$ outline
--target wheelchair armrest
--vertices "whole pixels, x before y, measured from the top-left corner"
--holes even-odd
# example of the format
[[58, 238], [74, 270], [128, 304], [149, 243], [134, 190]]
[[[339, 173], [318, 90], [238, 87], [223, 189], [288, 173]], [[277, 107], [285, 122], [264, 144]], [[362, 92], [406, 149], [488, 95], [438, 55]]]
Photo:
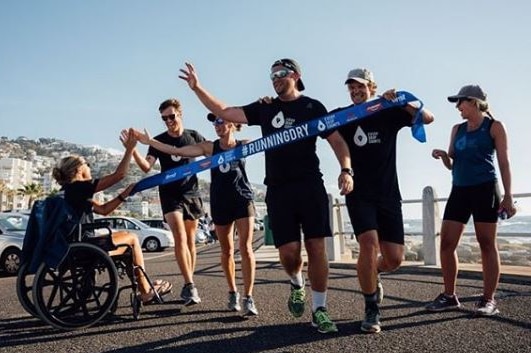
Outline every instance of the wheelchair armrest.
[[[82, 240], [94, 244], [107, 251], [115, 250], [116, 248], [112, 240], [112, 232], [109, 222], [98, 222], [94, 223], [87, 223], [82, 225], [82, 231], [89, 231], [93, 234], [89, 235], [85, 235]], [[104, 230], [104, 232], [94, 232], [98, 230]]]
[[94, 223], [88, 223], [82, 224], [82, 230], [87, 231], [89, 231], [99, 229], [106, 228], [110, 230], [110, 222], [98, 222]]

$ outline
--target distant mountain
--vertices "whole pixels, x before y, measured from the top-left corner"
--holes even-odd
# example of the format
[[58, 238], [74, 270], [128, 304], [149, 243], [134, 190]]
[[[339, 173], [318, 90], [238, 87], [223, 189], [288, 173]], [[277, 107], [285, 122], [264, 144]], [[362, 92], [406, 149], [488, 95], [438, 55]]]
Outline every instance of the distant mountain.
[[84, 146], [54, 138], [40, 138], [37, 140], [32, 140], [25, 137], [21, 137], [11, 140], [3, 135], [0, 139], [0, 157], [18, 158], [25, 160], [31, 160], [36, 155], [48, 157], [56, 157], [66, 151], [73, 154], [78, 154], [83, 156], [96, 155], [102, 154], [111, 156], [112, 154], [102, 148], [94, 146]]

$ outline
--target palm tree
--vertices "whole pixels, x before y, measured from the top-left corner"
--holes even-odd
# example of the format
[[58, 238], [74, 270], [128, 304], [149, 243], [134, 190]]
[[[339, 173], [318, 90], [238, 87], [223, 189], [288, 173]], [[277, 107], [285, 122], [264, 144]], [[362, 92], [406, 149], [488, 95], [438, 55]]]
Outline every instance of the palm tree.
[[47, 195], [48, 196], [56, 196], [61, 190], [62, 189], [56, 188], [52, 188]]
[[0, 180], [0, 211], [4, 210], [3, 209], [4, 201], [4, 195], [8, 190], [7, 184], [6, 184], [4, 180]]
[[25, 185], [17, 190], [18, 194], [24, 196], [28, 196], [29, 198], [28, 205], [28, 209], [32, 207], [35, 200], [44, 194], [42, 187], [42, 185], [38, 183], [30, 183]]
[[6, 196], [6, 202], [7, 208], [8, 210], [12, 210], [14, 207], [16, 192], [16, 191], [8, 187], [5, 192]]

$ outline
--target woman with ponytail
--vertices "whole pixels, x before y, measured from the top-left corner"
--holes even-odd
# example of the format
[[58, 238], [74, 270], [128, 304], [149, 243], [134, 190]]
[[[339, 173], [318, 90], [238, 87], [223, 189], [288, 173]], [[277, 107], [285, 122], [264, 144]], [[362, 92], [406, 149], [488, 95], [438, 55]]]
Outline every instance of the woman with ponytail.
[[[511, 218], [516, 212], [511, 192], [511, 176], [506, 129], [500, 121], [495, 120], [490, 112], [486, 93], [478, 85], [468, 85], [461, 88], [457, 95], [448, 97], [448, 101], [455, 104], [465, 122], [453, 126], [448, 152], [435, 148], [431, 155], [437, 159], [441, 159], [443, 163], [452, 173], [452, 189], [445, 208], [441, 232], [441, 245], [440, 249], [441, 265], [444, 283], [444, 292], [425, 308], [431, 311], [441, 311], [459, 308], [460, 304], [455, 292], [458, 267], [456, 248], [471, 215], [473, 217], [475, 233], [480, 246], [484, 284], [483, 293], [476, 305], [476, 314], [490, 316], [499, 313], [494, 296], [498, 284], [500, 272], [500, 262], [496, 239], [498, 218], [501, 213]], [[495, 153], [498, 162], [504, 194], [501, 199], [494, 162]]]
[[[115, 172], [93, 180], [91, 173], [90, 165], [83, 157], [72, 155], [61, 159], [57, 166], [53, 170], [53, 178], [61, 185], [64, 192], [65, 201], [69, 204], [80, 219], [82, 224], [94, 222], [94, 213], [107, 215], [124, 202], [135, 184], [130, 185], [113, 199], [103, 204], [99, 204], [93, 197], [95, 193], [102, 191], [122, 180], [127, 173], [136, 140], [127, 134], [122, 134], [121, 138], [126, 150], [123, 158]], [[135, 272], [140, 293], [140, 299], [144, 304], [152, 301], [156, 298], [155, 291], [162, 295], [169, 293], [172, 286], [168, 281], [154, 281], [153, 289], [140, 268], [144, 269], [144, 261], [141, 247], [137, 236], [128, 232], [121, 231], [112, 233], [112, 240], [115, 245], [128, 245], [132, 248], [133, 263], [137, 268]], [[117, 250], [110, 251], [110, 255], [117, 255], [123, 253], [127, 248], [119, 246]]]

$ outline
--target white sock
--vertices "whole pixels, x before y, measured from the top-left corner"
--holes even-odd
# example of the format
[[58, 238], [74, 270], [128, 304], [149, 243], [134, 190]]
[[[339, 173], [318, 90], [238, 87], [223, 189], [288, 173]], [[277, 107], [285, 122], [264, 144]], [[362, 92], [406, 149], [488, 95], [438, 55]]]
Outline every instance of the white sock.
[[291, 283], [299, 287], [304, 287], [305, 283], [304, 284], [304, 279], [302, 275], [302, 272], [299, 272], [291, 276]]
[[319, 307], [323, 307], [326, 308], [327, 294], [327, 292], [318, 292], [314, 290], [312, 290], [312, 311], [315, 312]]

